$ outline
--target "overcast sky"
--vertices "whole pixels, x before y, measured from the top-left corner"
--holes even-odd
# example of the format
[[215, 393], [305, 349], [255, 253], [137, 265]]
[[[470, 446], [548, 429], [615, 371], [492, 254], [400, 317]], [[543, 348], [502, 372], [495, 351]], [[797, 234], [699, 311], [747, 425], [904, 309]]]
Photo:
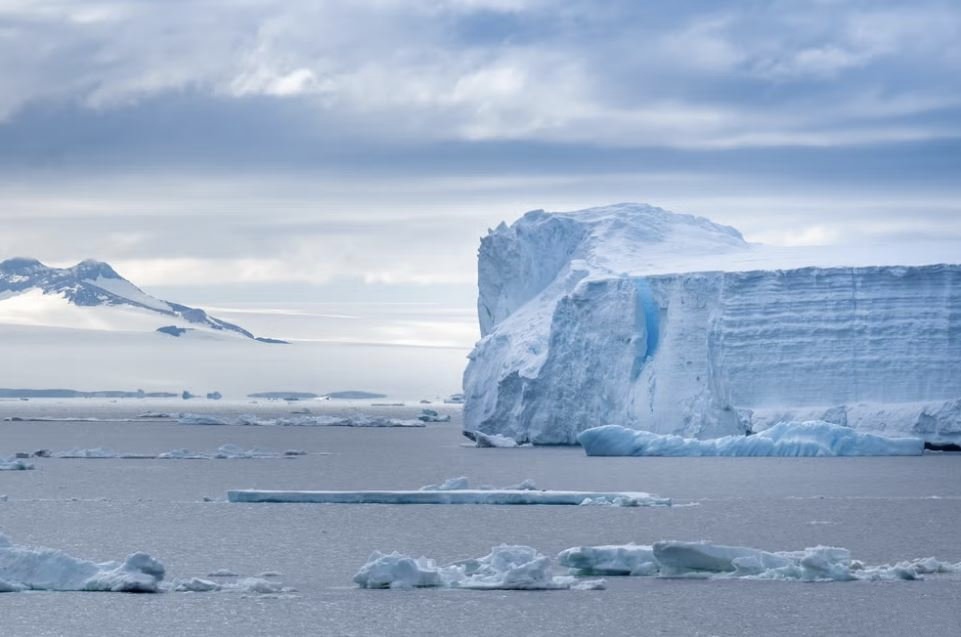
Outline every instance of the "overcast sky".
[[961, 239], [961, 11], [958, 1], [639, 2], [634, 0], [361, 0], [298, 2], [278, 0], [152, 0], [88, 1], [0, 0], [0, 257], [27, 255], [58, 265], [92, 257], [108, 261], [144, 288], [183, 302], [404, 299], [471, 303], [478, 238], [489, 228], [533, 208], [572, 209], [621, 201], [641, 201], [735, 225], [750, 239], [784, 244], [835, 243], [878, 238]]

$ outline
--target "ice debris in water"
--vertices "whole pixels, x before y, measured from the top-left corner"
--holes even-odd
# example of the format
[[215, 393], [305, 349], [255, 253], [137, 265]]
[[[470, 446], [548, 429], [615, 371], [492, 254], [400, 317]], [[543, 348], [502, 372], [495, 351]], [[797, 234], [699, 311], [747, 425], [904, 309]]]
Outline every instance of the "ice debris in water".
[[511, 489], [477, 489], [383, 491], [311, 491], [247, 490], [229, 490], [227, 494], [229, 503], [282, 503], [349, 504], [491, 505], [580, 505], [587, 499], [603, 499], [612, 501], [618, 498], [625, 498], [633, 501], [636, 506], [671, 506], [671, 500], [641, 492], [606, 492]]
[[[217, 582], [195, 577], [164, 582], [165, 568], [159, 561], [144, 552], [131, 553], [124, 561], [95, 562], [72, 556], [59, 550], [15, 545], [4, 534], [0, 533], [0, 592], [16, 592], [32, 590], [61, 591], [86, 591], [140, 593], [181, 592], [210, 592], [217, 591], [259, 594], [276, 594], [294, 591], [278, 582], [266, 580], [260, 577], [241, 578], [230, 582]], [[236, 577], [233, 572], [224, 570], [211, 574], [223, 577]]]
[[927, 574], [961, 573], [961, 562], [951, 563], [929, 558], [875, 566], [868, 566], [851, 558], [850, 551], [844, 548], [817, 546], [798, 551], [769, 552], [753, 548], [721, 545], [704, 542], [662, 541], [649, 546], [633, 544], [573, 547], [561, 552], [557, 561], [579, 575], [618, 575], [657, 576], [665, 578], [756, 579], [813, 581], [886, 580], [909, 580], [920, 579]]
[[475, 442], [475, 446], [481, 448], [515, 448], [521, 445], [513, 438], [499, 434], [487, 434], [480, 432], [469, 432], [473, 435], [469, 436]]
[[484, 557], [456, 562], [446, 566], [438, 566], [435, 561], [424, 557], [415, 558], [395, 552], [388, 554], [375, 551], [354, 577], [354, 582], [363, 588], [408, 588], [423, 587], [456, 588], [482, 590], [526, 590], [599, 589], [604, 587], [603, 580], [581, 580], [573, 576], [553, 576], [551, 559], [528, 546], [501, 545], [491, 549], [490, 553]]
[[[420, 488], [421, 491], [444, 491], [467, 490], [471, 489], [468, 477], [461, 476], [459, 477], [450, 478], [438, 485], [427, 485]], [[517, 484], [506, 486], [499, 490], [510, 491], [535, 491], [539, 490], [533, 480], [528, 478]], [[488, 485], [479, 485], [476, 490], [482, 490], [489, 491], [498, 490], [498, 488]]]
[[417, 417], [418, 421], [435, 423], [448, 422], [451, 420], [450, 414], [441, 415], [435, 410], [427, 408], [423, 408]]
[[98, 563], [69, 555], [61, 551], [47, 548], [36, 548], [12, 544], [6, 536], [0, 533], [0, 592], [14, 592], [26, 590], [124, 592], [137, 593], [157, 593], [164, 576], [164, 567], [159, 561], [144, 553], [133, 553], [122, 562], [115, 561]]
[[587, 429], [576, 437], [588, 456], [870, 456], [922, 455], [924, 446], [922, 439], [909, 437], [894, 438], [859, 432], [847, 427], [822, 421], [781, 422], [766, 430], [749, 436], [729, 436], [705, 440], [635, 430], [615, 425], [610, 425]]
[[185, 425], [203, 425], [220, 426], [233, 425], [256, 426], [317, 426], [340, 427], [369, 427], [373, 428], [390, 427], [424, 427], [425, 423], [418, 420], [409, 420], [359, 414], [343, 416], [311, 415], [297, 415], [289, 417], [265, 418], [247, 414], [232, 417], [207, 414], [182, 413], [177, 416], [177, 423]]
[[10, 458], [6, 458], [0, 457], [0, 471], [10, 471], [31, 470], [35, 468], [33, 464], [27, 462], [23, 459], [14, 457]]
[[174, 460], [247, 459], [289, 458], [304, 454], [306, 452], [278, 452], [255, 449], [245, 449], [233, 444], [225, 444], [210, 452], [195, 452], [185, 449], [176, 449], [156, 454], [150, 453], [139, 453], [117, 452], [107, 448], [77, 448], [54, 453], [54, 457], [65, 459], [151, 459]]

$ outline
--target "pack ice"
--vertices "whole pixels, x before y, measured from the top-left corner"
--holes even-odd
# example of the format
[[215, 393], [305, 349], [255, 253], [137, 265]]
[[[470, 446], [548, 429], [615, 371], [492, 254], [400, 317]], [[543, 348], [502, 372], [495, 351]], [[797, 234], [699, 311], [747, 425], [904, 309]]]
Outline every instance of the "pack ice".
[[961, 440], [961, 292], [961, 268], [955, 255], [893, 246], [880, 250], [768, 247], [746, 242], [737, 230], [700, 218], [638, 204], [622, 204], [567, 213], [529, 212], [509, 227], [503, 223], [481, 240], [478, 263], [480, 340], [472, 353], [464, 378], [464, 430], [543, 444], [572, 444], [583, 429], [611, 424], [658, 433], [705, 439], [760, 431], [782, 421], [821, 420], [860, 429], [946, 441]]
[[0, 533], [0, 592], [15, 592], [27, 590], [125, 592], [148, 593], [157, 593], [165, 574], [164, 565], [145, 553], [132, 553], [122, 562], [108, 562], [98, 563], [72, 556], [58, 550], [14, 545], [4, 534]]

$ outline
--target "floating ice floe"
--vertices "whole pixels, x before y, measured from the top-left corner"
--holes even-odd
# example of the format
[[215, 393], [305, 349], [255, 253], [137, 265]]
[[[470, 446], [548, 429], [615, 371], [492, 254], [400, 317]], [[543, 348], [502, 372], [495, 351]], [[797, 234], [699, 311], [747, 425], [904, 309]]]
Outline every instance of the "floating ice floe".
[[227, 492], [228, 501], [236, 503], [318, 503], [341, 504], [432, 504], [459, 505], [464, 504], [497, 505], [581, 505], [585, 500], [625, 498], [635, 502], [634, 506], [671, 506], [671, 500], [642, 492], [605, 492], [532, 490], [525, 487], [513, 489], [445, 489], [381, 491], [364, 490], [358, 491], [289, 491], [261, 490], [231, 490]]
[[160, 591], [160, 584], [164, 576], [164, 566], [146, 553], [133, 553], [122, 562], [105, 562], [99, 563], [71, 556], [59, 550], [13, 545], [6, 536], [0, 533], [0, 592], [16, 592], [26, 590], [124, 592], [141, 593], [155, 593]]
[[764, 431], [749, 436], [732, 436], [703, 440], [667, 434], [663, 435], [611, 425], [588, 429], [580, 433], [577, 438], [588, 456], [868, 456], [889, 456], [922, 455], [924, 448], [923, 439], [908, 437], [893, 438], [859, 432], [850, 428], [822, 421], [782, 422]]
[[[450, 478], [438, 485], [428, 485], [420, 488], [420, 491], [443, 491], [466, 490], [470, 489], [469, 478], [462, 476], [458, 477]], [[531, 479], [526, 479], [517, 484], [504, 487], [501, 490], [516, 491], [533, 491], [538, 490], [535, 482]], [[497, 487], [486, 485], [480, 485], [476, 489], [486, 491], [497, 490]]]
[[[182, 592], [235, 592], [255, 594], [280, 594], [294, 591], [279, 582], [266, 580], [262, 577], [245, 577], [230, 581], [216, 582], [199, 578], [176, 579], [164, 583], [165, 568], [159, 561], [144, 552], [131, 553], [124, 561], [95, 562], [72, 556], [59, 550], [15, 545], [0, 532], [0, 593], [35, 590], [143, 593]], [[232, 572], [224, 570], [215, 574], [222, 577], [238, 577]]]
[[284, 427], [288, 426], [347, 427], [367, 427], [371, 428], [394, 427], [424, 427], [425, 423], [418, 420], [410, 420], [372, 416], [361, 414], [342, 416], [312, 415], [298, 415], [289, 417], [269, 418], [264, 418], [249, 414], [245, 414], [233, 417], [204, 414], [183, 413], [177, 416], [177, 423], [187, 425], [211, 425], [215, 426], [230, 425], [259, 426], [271, 426]]
[[218, 582], [198, 577], [175, 579], [171, 584], [171, 590], [178, 592], [232, 592], [249, 593], [265, 595], [271, 595], [294, 592], [295, 589], [284, 586], [281, 582], [267, 580], [262, 577], [246, 577], [240, 578], [235, 581]]
[[0, 457], [0, 471], [8, 471], [31, 470], [35, 468], [34, 465], [21, 458], [11, 457], [13, 458], [6, 458]]
[[961, 573], [961, 562], [951, 563], [929, 558], [872, 566], [851, 558], [850, 551], [844, 548], [817, 546], [798, 551], [770, 552], [746, 547], [730, 546], [701, 542], [663, 541], [649, 546], [635, 544], [574, 547], [561, 552], [557, 561], [579, 575], [617, 575], [656, 576], [667, 578], [750, 579], [766, 579], [808, 581], [893, 580], [920, 580], [924, 575]]
[[415, 558], [395, 552], [388, 554], [375, 551], [354, 577], [354, 582], [363, 588], [409, 588], [422, 587], [457, 588], [479, 590], [556, 590], [575, 589], [579, 590], [600, 589], [604, 587], [604, 580], [583, 580], [570, 576], [556, 576], [552, 574], [552, 560], [529, 546], [500, 545], [491, 549], [491, 553], [483, 557], [453, 563], [447, 566], [438, 566], [435, 561], [424, 557]]
[[423, 408], [417, 418], [418, 421], [425, 422], [438, 423], [445, 422], [449, 422], [451, 418], [450, 414], [441, 415], [435, 410], [427, 408]]
[[176, 449], [156, 454], [117, 452], [107, 448], [79, 448], [53, 453], [54, 457], [64, 459], [145, 459], [202, 460], [225, 459], [252, 459], [291, 458], [306, 453], [299, 450], [291, 450], [283, 452], [268, 451], [256, 449], [244, 449], [234, 444], [225, 444], [211, 452], [195, 452], [185, 449]]

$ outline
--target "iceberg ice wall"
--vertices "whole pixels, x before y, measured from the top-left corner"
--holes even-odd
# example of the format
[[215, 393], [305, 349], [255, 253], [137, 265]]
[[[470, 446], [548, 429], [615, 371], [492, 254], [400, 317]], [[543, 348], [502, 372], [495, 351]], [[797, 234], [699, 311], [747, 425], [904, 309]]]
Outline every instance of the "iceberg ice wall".
[[465, 373], [465, 429], [547, 444], [572, 444], [583, 429], [606, 424], [705, 438], [761, 430], [779, 421], [819, 419], [864, 429], [916, 434], [931, 440], [961, 439], [961, 265], [924, 262], [938, 256], [885, 254], [885, 258], [910, 265], [869, 265], [872, 254], [770, 248], [746, 242], [736, 230], [699, 218], [636, 204], [622, 204], [572, 213], [530, 212], [510, 226], [502, 224], [482, 240], [479, 255], [479, 316], [482, 333]]

